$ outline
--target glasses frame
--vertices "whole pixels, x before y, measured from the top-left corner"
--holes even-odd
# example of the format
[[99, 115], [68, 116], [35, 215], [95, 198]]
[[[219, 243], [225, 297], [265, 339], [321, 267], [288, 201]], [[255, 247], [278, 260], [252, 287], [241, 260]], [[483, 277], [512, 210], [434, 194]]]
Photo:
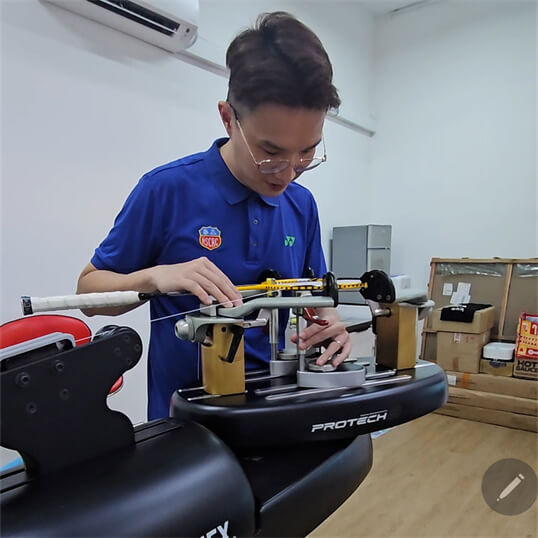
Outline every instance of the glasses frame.
[[[231, 108], [234, 113], [234, 117], [244, 142], [250, 154], [253, 161], [256, 165], [260, 173], [267, 175], [279, 173], [285, 170], [292, 165], [291, 161], [286, 159], [264, 159], [260, 161], [257, 161], [248, 143], [235, 109], [229, 102]], [[323, 132], [322, 134], [321, 141], [323, 145], [323, 157], [315, 157], [311, 159], [299, 159], [299, 163], [303, 161], [310, 161], [310, 165], [304, 167], [299, 165], [293, 165], [293, 169], [296, 174], [300, 174], [306, 171], [312, 170], [327, 161], [327, 155]], [[276, 165], [280, 164], [280, 167], [276, 166], [275, 170], [264, 170], [262, 166], [271, 164]], [[316, 163], [312, 164], [313, 160]]]

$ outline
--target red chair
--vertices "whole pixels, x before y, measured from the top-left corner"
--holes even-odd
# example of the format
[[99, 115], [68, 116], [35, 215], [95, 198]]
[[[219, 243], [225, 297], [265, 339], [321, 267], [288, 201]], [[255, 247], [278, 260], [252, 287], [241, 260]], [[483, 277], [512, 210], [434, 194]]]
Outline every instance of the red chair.
[[[77, 346], [88, 343], [91, 339], [92, 333], [88, 325], [80, 319], [68, 316], [60, 315], [36, 315], [30, 317], [22, 318], [8, 322], [0, 326], [0, 349], [1, 349], [56, 332], [66, 333], [72, 335]], [[109, 395], [116, 393], [123, 386], [123, 376], [120, 377], [109, 390]]]

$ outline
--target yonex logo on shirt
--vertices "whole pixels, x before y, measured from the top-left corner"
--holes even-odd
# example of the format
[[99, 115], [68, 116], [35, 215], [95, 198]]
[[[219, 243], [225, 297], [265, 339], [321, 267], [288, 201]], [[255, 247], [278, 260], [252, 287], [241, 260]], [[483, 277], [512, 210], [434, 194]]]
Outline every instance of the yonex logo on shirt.
[[296, 237], [287, 235], [284, 241], [284, 245], [287, 246], [292, 247], [295, 241], [295, 238]]

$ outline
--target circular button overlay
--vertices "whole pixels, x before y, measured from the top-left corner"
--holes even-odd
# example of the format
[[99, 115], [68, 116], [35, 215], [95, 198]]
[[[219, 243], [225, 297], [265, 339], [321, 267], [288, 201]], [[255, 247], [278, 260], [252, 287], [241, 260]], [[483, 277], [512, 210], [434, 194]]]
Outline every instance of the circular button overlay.
[[482, 493], [486, 502], [494, 511], [503, 515], [518, 515], [529, 509], [536, 500], [538, 491], [538, 481], [535, 471], [526, 463], [517, 459], [502, 459], [490, 466], [482, 479]]

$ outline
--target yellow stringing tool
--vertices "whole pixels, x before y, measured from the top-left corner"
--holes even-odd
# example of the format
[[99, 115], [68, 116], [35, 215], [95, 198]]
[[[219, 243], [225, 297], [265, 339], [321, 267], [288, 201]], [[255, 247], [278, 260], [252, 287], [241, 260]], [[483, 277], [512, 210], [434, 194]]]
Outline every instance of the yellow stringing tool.
[[[320, 278], [314, 279], [303, 278], [289, 279], [281, 279], [267, 278], [264, 282], [257, 284], [249, 284], [236, 286], [239, 291], [252, 291], [256, 290], [269, 291], [323, 291], [325, 284], [324, 279]], [[358, 280], [337, 280], [337, 286], [338, 290], [360, 289], [366, 289], [369, 283]]]

